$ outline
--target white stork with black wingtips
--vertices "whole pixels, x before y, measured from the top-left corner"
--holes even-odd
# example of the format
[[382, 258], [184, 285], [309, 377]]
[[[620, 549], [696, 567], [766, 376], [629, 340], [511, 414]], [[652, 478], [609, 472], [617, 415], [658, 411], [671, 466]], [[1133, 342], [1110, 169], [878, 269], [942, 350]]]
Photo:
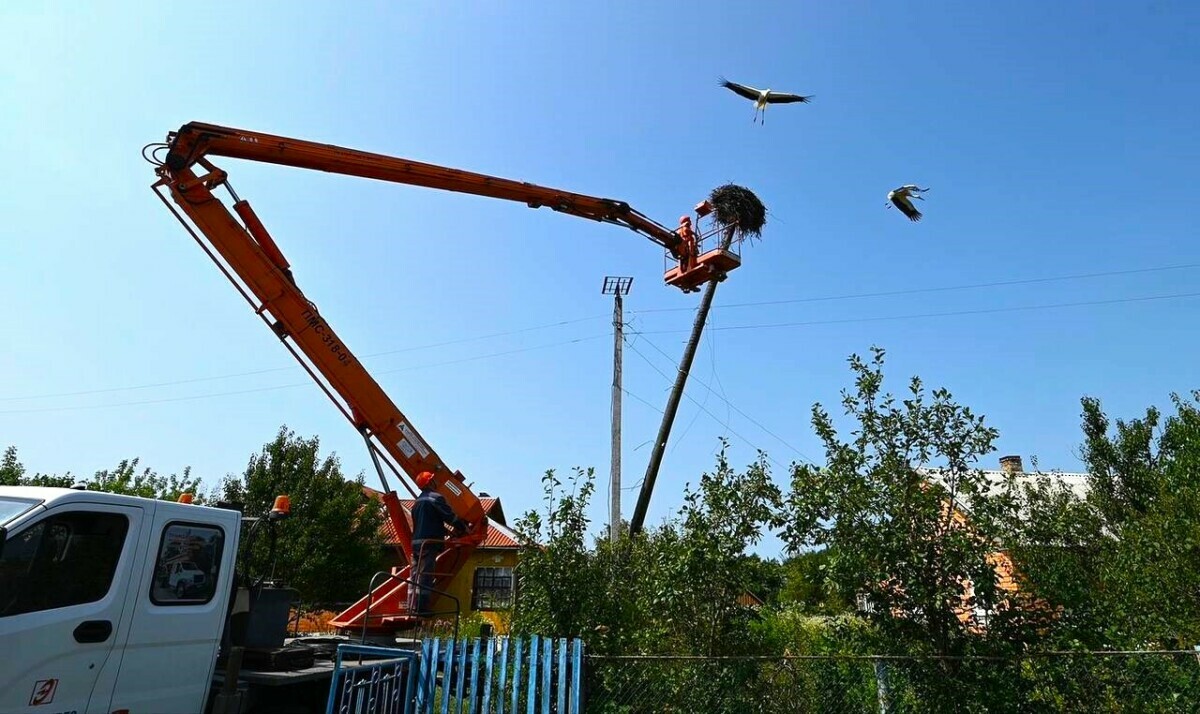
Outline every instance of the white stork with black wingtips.
[[768, 104], [779, 103], [793, 103], [797, 102], [806, 103], [812, 99], [813, 95], [805, 96], [788, 93], [775, 92], [770, 89], [762, 90], [730, 81], [722, 77], [720, 81], [720, 85], [747, 99], [755, 101], [755, 115], [753, 121], [758, 121], [759, 112], [762, 112], [763, 121], [765, 125], [765, 110]]
[[913, 222], [919, 221], [923, 214], [917, 210], [911, 201], [912, 197], [923, 201], [924, 199], [920, 194], [929, 190], [928, 188], [920, 188], [915, 185], [909, 184], [890, 191], [887, 196], [889, 203], [884, 205], [890, 209], [893, 205]]

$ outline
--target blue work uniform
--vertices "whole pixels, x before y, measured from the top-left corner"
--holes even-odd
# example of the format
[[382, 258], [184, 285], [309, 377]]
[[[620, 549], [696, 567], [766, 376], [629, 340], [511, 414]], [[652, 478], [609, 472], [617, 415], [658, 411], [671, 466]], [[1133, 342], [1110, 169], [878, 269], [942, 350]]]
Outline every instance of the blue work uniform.
[[413, 577], [417, 584], [414, 613], [422, 616], [428, 614], [428, 606], [432, 596], [433, 570], [437, 558], [445, 546], [446, 526], [451, 526], [457, 529], [465, 529], [467, 523], [456, 516], [443, 495], [433, 489], [427, 489], [417, 498], [412, 510], [413, 522], [413, 554], [414, 558]]

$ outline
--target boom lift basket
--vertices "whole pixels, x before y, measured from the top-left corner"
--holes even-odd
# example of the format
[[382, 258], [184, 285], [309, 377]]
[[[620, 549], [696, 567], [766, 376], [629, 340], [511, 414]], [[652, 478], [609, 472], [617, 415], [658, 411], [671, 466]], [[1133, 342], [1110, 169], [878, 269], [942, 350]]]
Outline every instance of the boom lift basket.
[[713, 279], [723, 281], [728, 273], [741, 265], [740, 245], [743, 239], [739, 236], [731, 239], [727, 238], [728, 227], [718, 222], [711, 203], [706, 200], [696, 206], [696, 219], [694, 223], [690, 217], [681, 217], [678, 233], [683, 239], [681, 249], [684, 258], [678, 260], [669, 250], [664, 252], [664, 279], [667, 284], [687, 292], [698, 292], [701, 286]]

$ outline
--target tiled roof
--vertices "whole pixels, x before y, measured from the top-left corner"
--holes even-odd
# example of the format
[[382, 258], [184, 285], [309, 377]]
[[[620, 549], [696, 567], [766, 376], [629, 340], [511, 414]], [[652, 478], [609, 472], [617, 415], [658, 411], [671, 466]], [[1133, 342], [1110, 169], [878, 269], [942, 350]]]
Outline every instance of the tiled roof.
[[[519, 540], [515, 533], [503, 523], [503, 514], [498, 497], [482, 497], [480, 501], [485, 513], [488, 514], [488, 531], [479, 548], [514, 549], [519, 547]], [[385, 518], [379, 530], [381, 540], [388, 545], [397, 545], [399, 540], [390, 520]], [[411, 530], [412, 526], [411, 510], [415, 502], [414, 499], [400, 499], [401, 508]], [[378, 498], [382, 495], [380, 491], [364, 486], [363, 493], [370, 498]], [[500, 517], [494, 520], [494, 515]]]
[[515, 532], [506, 526], [495, 523], [489, 520], [488, 525], [488, 531], [484, 540], [479, 547], [484, 548], [495, 548], [510, 549], [519, 547], [519, 540]]

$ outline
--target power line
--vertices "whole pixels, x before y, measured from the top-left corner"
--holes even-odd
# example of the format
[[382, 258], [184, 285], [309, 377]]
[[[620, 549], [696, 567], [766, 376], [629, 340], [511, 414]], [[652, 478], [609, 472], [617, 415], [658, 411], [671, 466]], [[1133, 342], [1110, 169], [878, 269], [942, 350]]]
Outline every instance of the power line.
[[[725, 396], [716, 392], [712, 387], [697, 379], [693, 375], [691, 379], [720, 399], [731, 409], [797, 454], [806, 462], [813, 464], [814, 462], [806, 455], [787, 441], [741, 410]], [[673, 360], [673, 358], [649, 339], [645, 339], [643, 333], [634, 333], [643, 337], [644, 341], [669, 360]]]
[[657, 413], [662, 414], [663, 410], [641, 397], [622, 387], [622, 392], [640, 402]]
[[[807, 321], [726, 326], [709, 328], [714, 331], [751, 330], [853, 323], [875, 322], [924, 318], [960, 316], [1054, 309], [1072, 307], [1093, 306], [1200, 297], [1200, 292], [1193, 292], [1117, 299], [995, 308], [888, 316]], [[643, 331], [639, 334], [678, 334], [687, 330], [656, 330], [654, 331]]]
[[[19, 401], [89, 395], [138, 390], [222, 380], [280, 372], [291, 372], [299, 367], [295, 365], [280, 367], [212, 376], [182, 379], [128, 386], [74, 391], [36, 395], [0, 397], [0, 402]], [[379, 352], [364, 354], [359, 359], [365, 359], [459, 344], [553, 328], [598, 319], [605, 316], [592, 316], [559, 321], [536, 326], [505, 331]]]
[[[178, 402], [232, 396], [302, 387], [313, 385], [310, 381], [273, 386], [188, 396], [95, 405], [83, 405], [21, 409], [0, 411], [1, 415], [88, 410]], [[459, 359], [380, 371], [374, 374], [383, 375], [418, 370], [480, 360], [595, 340], [610, 335], [593, 335], [559, 342], [480, 355]]]
[[491, 353], [469, 357], [387, 370], [378, 371], [374, 374], [383, 375], [451, 365], [481, 360], [561, 346], [576, 344], [611, 336], [606, 334], [598, 334], [563, 341]]
[[[684, 395], [710, 417], [725, 428], [727, 432], [740, 439], [757, 451], [765, 455], [767, 459], [771, 461], [781, 468], [786, 467], [748, 439], [732, 429], [729, 424], [723, 421], [685, 391]], [[626, 344], [661, 376], [669, 382], [674, 381], [665, 373], [651, 360], [626, 339]]]
[[[1198, 268], [1200, 263], [1188, 263], [1175, 265], [1123, 270], [1074, 274], [1037, 278], [1030, 278], [948, 286], [939, 286], [864, 293], [857, 293], [766, 301], [714, 305], [712, 309], [723, 308], [736, 308], [831, 301], [942, 292], [1067, 281]], [[679, 308], [652, 308], [632, 311], [639, 314], [664, 312], [689, 311], [693, 308], [681, 307]]]
[[[953, 291], [982, 288], [1043, 283], [1187, 269], [1200, 267], [1200, 263], [1184, 264], [1125, 270], [1075, 274], [1040, 278], [1018, 279], [951, 286], [944, 286], [768, 301], [714, 305], [712, 309], [778, 305]], [[1187, 297], [1194, 297], [1195, 293], [1120, 300], [1029, 306], [984, 310], [836, 320], [739, 326], [711, 327], [709, 331], [771, 328], [951, 316], [1104, 304]], [[0, 397], [0, 402], [33, 400], [121, 392], [215, 381], [295, 370], [295, 365], [203, 377], [189, 378], [134, 385], [22, 396]], [[603, 318], [607, 315], [593, 315], [548, 323], [540, 325], [366, 354], [360, 357], [365, 359], [477, 341], [547, 329]], [[676, 308], [653, 308], [631, 311], [632, 315], [664, 312], [691, 311], [690, 307]], [[661, 330], [642, 334], [666, 334], [684, 332], [683, 330]]]
[[304, 386], [309, 383], [296, 383], [290, 384], [233, 391], [212, 393], [182, 397], [177, 397], [96, 405], [79, 405], [75, 406], [36, 408], [0, 411], [0, 415], [88, 410], [178, 402], [279, 390]]

